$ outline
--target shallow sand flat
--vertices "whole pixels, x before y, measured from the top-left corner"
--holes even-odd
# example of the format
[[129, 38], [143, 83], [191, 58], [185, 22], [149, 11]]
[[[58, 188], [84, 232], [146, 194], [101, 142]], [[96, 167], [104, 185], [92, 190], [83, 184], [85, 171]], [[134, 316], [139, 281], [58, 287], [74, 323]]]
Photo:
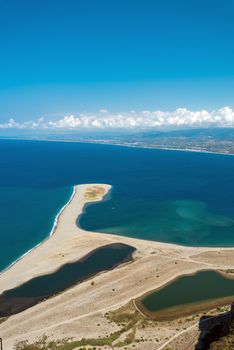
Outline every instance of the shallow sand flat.
[[[0, 292], [14, 287], [32, 278], [55, 270], [65, 263], [77, 260], [92, 250], [105, 244], [120, 242], [128, 244], [137, 248], [133, 262], [124, 264], [111, 271], [99, 274], [91, 279], [94, 283], [92, 286], [90, 280], [74, 286], [68, 290], [17, 315], [11, 317], [0, 325], [0, 335], [4, 340], [4, 349], [12, 349], [15, 342], [24, 339], [35, 340], [38, 336], [45, 334], [54, 339], [72, 337], [76, 339], [96, 337], [105, 335], [114, 331], [118, 328], [116, 324], [109, 324], [103, 315], [106, 311], [118, 308], [146, 292], [162, 285], [181, 274], [195, 272], [202, 269], [232, 269], [234, 265], [234, 255], [232, 249], [210, 248], [191, 248], [106, 234], [87, 232], [76, 227], [76, 219], [82, 212], [85, 203], [94, 200], [100, 200], [105, 193], [110, 189], [109, 185], [92, 184], [76, 186], [74, 197], [60, 215], [54, 234], [44, 243], [32, 251], [8, 270], [0, 275]], [[169, 334], [175, 331], [169, 329]]]

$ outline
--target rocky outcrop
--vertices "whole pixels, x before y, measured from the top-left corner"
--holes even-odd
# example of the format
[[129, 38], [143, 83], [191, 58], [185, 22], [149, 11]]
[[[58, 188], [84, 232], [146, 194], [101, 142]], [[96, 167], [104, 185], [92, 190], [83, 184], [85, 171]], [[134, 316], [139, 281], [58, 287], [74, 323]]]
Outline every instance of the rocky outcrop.
[[[232, 304], [230, 315], [224, 325], [221, 333], [218, 340], [211, 342], [209, 349], [210, 350], [234, 350], [234, 304]], [[215, 330], [213, 330], [213, 336], [215, 336]]]

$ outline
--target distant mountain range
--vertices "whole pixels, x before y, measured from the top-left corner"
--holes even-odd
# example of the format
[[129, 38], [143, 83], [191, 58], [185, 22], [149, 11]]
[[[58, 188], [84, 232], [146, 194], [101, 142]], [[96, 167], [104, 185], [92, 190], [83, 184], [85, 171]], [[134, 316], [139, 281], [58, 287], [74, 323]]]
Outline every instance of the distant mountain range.
[[160, 132], [156, 131], [148, 131], [142, 132], [135, 134], [141, 137], [153, 138], [164, 137], [173, 138], [177, 137], [194, 138], [209, 138], [221, 140], [234, 140], [234, 128], [203, 128], [199, 129], [195, 129], [177, 130]]

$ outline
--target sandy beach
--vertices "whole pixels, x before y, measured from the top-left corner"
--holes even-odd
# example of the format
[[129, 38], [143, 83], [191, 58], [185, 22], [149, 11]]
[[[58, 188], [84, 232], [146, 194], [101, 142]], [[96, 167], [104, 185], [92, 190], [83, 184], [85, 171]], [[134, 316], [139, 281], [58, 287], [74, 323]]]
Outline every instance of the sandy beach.
[[[34, 249], [0, 275], [0, 292], [13, 288], [34, 277], [50, 273], [66, 263], [76, 261], [84, 256], [92, 250], [107, 244], [119, 242], [127, 244], [136, 248], [133, 262], [125, 263], [110, 271], [101, 273], [92, 278], [71, 288], [66, 291], [8, 319], [0, 324], [0, 335], [4, 342], [4, 350], [12, 349], [16, 342], [27, 339], [33, 342], [43, 334], [54, 340], [69, 337], [76, 339], [87, 338], [96, 338], [107, 335], [118, 330], [120, 326], [115, 322], [110, 321], [105, 315], [108, 311], [123, 308], [131, 302], [134, 308], [134, 299], [149, 291], [159, 287], [182, 274], [192, 273], [199, 270], [216, 269], [222, 270], [233, 269], [234, 265], [234, 259], [233, 248], [206, 248], [184, 247], [176, 245], [136, 239], [108, 234], [89, 232], [83, 230], [76, 225], [77, 216], [81, 215], [85, 204], [94, 201], [101, 200], [112, 186], [104, 184], [77, 185], [72, 199], [59, 215], [57, 224], [52, 236]], [[157, 331], [157, 347], [151, 338], [153, 333], [155, 339], [155, 329], [135, 329], [135, 333], [140, 337], [141, 331], [148, 340], [147, 349], [161, 349], [167, 338], [174, 337], [178, 324], [163, 324]], [[137, 349], [146, 349], [145, 344], [138, 343]]]

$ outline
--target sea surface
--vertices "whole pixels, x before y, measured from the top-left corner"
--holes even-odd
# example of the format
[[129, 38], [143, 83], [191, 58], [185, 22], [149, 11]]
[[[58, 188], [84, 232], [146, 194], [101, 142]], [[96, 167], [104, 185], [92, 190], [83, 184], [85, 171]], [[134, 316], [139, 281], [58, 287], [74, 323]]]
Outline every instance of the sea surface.
[[83, 228], [94, 231], [107, 232], [139, 238], [196, 246], [234, 246], [234, 156], [135, 148], [105, 145], [56, 142], [0, 140], [0, 270], [4, 269], [23, 254], [47, 237], [52, 229], [56, 215], [69, 199], [74, 185], [84, 183], [107, 183], [113, 186], [111, 192], [103, 202], [86, 206], [85, 213], [79, 220], [79, 225]]

